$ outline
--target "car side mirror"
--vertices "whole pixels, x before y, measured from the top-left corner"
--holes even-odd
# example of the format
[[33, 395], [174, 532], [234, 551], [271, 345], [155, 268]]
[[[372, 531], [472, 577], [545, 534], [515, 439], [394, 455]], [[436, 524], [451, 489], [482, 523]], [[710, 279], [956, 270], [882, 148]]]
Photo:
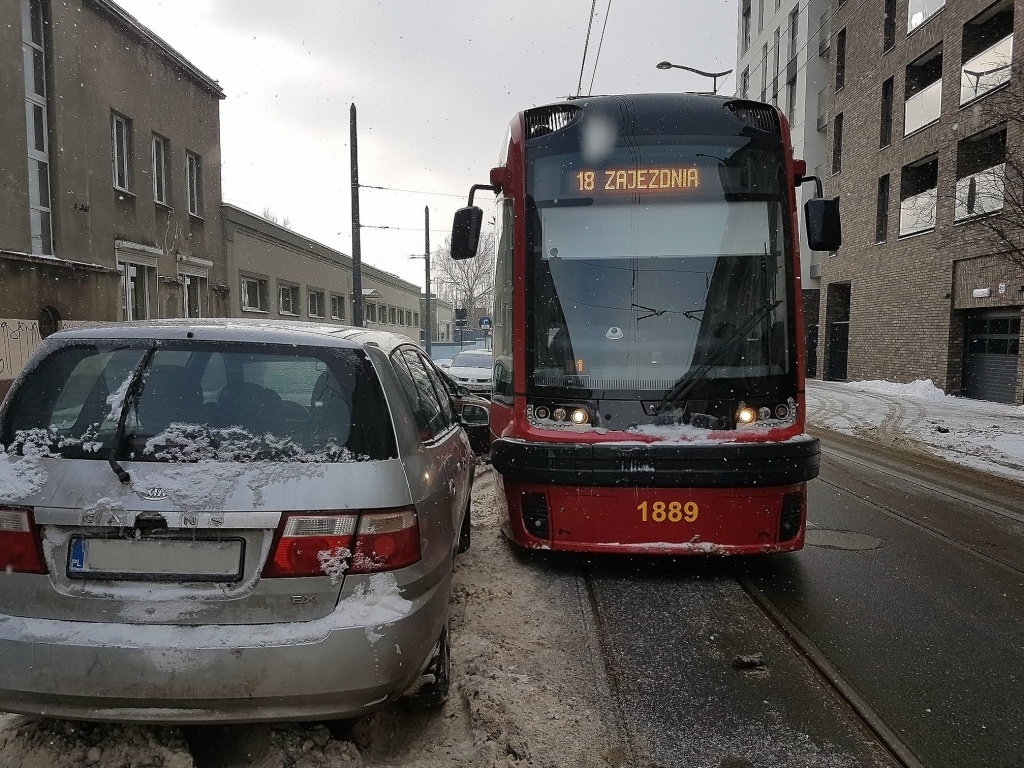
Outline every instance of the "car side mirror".
[[465, 426], [481, 426], [489, 423], [489, 415], [486, 409], [482, 407], [473, 405], [465, 405], [462, 410], [461, 416], [462, 422]]
[[805, 202], [805, 222], [808, 244], [812, 250], [823, 251], [835, 251], [842, 245], [839, 199], [812, 198]]
[[483, 211], [475, 205], [457, 210], [454, 219], [451, 240], [451, 257], [455, 260], [465, 260], [476, 256], [483, 217]]

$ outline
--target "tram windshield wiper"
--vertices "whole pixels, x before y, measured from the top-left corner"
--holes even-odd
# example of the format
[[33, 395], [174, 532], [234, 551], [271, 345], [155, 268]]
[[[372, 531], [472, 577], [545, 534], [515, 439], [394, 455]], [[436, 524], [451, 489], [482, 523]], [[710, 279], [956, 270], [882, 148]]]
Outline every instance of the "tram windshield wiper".
[[654, 414], [661, 414], [668, 408], [682, 402], [690, 392], [739, 342], [769, 314], [784, 302], [779, 301], [770, 301], [754, 312], [729, 336], [711, 353], [701, 365], [690, 370], [680, 378], [653, 409]]

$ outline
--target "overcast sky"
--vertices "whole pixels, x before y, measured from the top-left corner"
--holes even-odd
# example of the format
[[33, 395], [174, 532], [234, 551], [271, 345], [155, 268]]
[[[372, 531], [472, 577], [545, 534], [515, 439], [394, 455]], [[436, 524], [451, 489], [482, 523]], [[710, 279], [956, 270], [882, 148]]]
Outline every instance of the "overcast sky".
[[[423, 261], [406, 258], [424, 251], [424, 206], [430, 207], [432, 250], [444, 242], [454, 211], [463, 205], [472, 183], [486, 183], [508, 121], [517, 111], [577, 93], [592, 0], [473, 0], [118, 0], [119, 4], [223, 86], [227, 97], [221, 105], [223, 195], [226, 201], [259, 214], [267, 207], [298, 233], [351, 254], [349, 107], [358, 105], [360, 184], [416, 191], [412, 193], [363, 189], [360, 194], [361, 223], [397, 229], [362, 229], [362, 259], [423, 286]], [[711, 71], [733, 69], [736, 57], [737, 0], [610, 0], [598, 0], [582, 82], [582, 93], [637, 93], [708, 89], [710, 81], [680, 70], [657, 70], [654, 65], [662, 59]], [[735, 91], [735, 74], [719, 82], [720, 93]], [[593, 64], [604, 31], [595, 75]]]

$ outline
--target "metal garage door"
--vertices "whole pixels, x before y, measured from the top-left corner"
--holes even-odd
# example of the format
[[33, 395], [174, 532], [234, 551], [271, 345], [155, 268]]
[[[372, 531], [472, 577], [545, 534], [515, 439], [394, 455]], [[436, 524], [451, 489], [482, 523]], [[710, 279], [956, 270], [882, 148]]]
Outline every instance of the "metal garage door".
[[970, 313], [968, 317], [963, 379], [965, 397], [1014, 404], [1017, 380], [1021, 330], [1021, 320], [1019, 312], [1009, 314], [1004, 312]]

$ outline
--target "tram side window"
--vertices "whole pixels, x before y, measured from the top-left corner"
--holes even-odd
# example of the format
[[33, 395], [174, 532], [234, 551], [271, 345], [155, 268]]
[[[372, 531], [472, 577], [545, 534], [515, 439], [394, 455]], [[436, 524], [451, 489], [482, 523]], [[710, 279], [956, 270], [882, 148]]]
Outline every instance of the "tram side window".
[[492, 397], [498, 399], [506, 398], [510, 400], [513, 392], [512, 377], [513, 286], [513, 225], [514, 221], [512, 200], [503, 197], [498, 200], [497, 233], [497, 244], [495, 263], [493, 335], [493, 346], [495, 362]]

